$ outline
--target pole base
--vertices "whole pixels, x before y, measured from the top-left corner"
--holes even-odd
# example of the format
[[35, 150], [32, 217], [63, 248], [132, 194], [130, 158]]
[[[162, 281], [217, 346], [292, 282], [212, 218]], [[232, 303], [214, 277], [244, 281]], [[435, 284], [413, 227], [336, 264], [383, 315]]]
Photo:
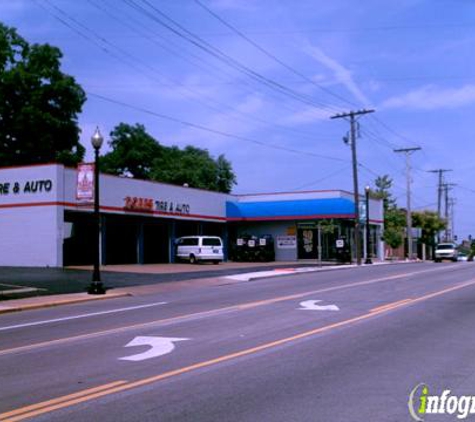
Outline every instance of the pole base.
[[106, 290], [102, 282], [92, 282], [88, 288], [88, 294], [97, 294], [95, 295], [101, 294], [105, 294], [106, 292]]
[[364, 263], [366, 265], [373, 264], [372, 260], [370, 259], [372, 258], [367, 258]]

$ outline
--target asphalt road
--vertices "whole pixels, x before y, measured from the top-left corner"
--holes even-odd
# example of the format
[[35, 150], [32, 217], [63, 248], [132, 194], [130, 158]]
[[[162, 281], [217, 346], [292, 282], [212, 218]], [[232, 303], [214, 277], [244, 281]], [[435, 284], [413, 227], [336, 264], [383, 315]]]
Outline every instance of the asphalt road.
[[[57, 268], [4, 267], [0, 267], [0, 300], [5, 299], [2, 295], [2, 290], [10, 290], [13, 286], [39, 288], [41, 290], [34, 295], [42, 295], [86, 292], [91, 282], [92, 271], [84, 270]], [[101, 279], [107, 289], [154, 284], [158, 283], [217, 277], [234, 274], [262, 271], [266, 269], [284, 268], [290, 265], [276, 262], [272, 262], [263, 265], [255, 266], [251, 263], [246, 268], [229, 268], [225, 265], [218, 266], [205, 264], [199, 265], [199, 272], [154, 273], [142, 274], [135, 272], [124, 272], [108, 271], [106, 267], [101, 270]], [[315, 262], [305, 264], [301, 263], [292, 264], [292, 267], [315, 267]]]
[[[131, 297], [0, 316], [0, 420], [77, 421], [346, 421], [411, 421], [407, 403], [411, 390], [420, 383], [426, 383], [433, 394], [449, 388], [453, 394], [475, 395], [475, 263], [437, 263], [367, 267], [299, 275], [242, 283], [163, 293], [156, 296]], [[426, 415], [426, 420], [457, 420], [455, 415]]]

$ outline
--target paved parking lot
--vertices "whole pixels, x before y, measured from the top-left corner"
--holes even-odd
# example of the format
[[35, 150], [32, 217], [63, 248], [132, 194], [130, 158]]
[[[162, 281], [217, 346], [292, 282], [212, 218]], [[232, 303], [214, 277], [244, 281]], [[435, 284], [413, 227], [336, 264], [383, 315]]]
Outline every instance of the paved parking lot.
[[[222, 263], [220, 265], [206, 264], [193, 265], [181, 263], [177, 264], [122, 265], [107, 266], [101, 267], [101, 274], [102, 280], [106, 287], [111, 289], [124, 287], [152, 285], [157, 283], [219, 277], [229, 275], [276, 268], [316, 266], [316, 261], [303, 262], [243, 263], [232, 262]], [[32, 295], [56, 294], [85, 292], [91, 281], [91, 275], [92, 267], [48, 268], [0, 267], [0, 284], [38, 289]], [[0, 289], [0, 299], [7, 299], [13, 296], [2, 295]]]

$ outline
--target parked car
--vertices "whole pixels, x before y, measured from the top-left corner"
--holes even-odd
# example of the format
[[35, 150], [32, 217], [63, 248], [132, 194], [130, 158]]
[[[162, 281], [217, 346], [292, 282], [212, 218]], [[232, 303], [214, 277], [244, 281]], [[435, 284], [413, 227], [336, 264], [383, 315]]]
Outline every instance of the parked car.
[[435, 255], [435, 262], [440, 262], [445, 259], [450, 260], [456, 262], [458, 259], [458, 253], [456, 245], [453, 243], [441, 243], [436, 246]]
[[220, 237], [214, 236], [186, 236], [176, 239], [176, 258], [179, 260], [185, 260], [193, 264], [204, 261], [209, 261], [219, 265], [219, 261], [223, 261], [223, 243]]
[[459, 252], [458, 255], [458, 261], [464, 261], [464, 262], [468, 261], [468, 254], [467, 254], [463, 252]]

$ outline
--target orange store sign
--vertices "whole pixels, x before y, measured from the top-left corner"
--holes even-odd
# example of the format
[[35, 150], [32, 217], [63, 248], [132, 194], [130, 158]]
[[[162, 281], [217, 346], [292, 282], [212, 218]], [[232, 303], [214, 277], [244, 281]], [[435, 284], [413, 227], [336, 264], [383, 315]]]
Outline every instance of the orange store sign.
[[167, 214], [178, 214], [185, 215], [190, 214], [190, 205], [185, 203], [167, 201], [159, 200], [154, 200], [151, 198], [147, 198], [131, 196], [124, 197], [125, 202], [124, 209], [129, 210], [137, 211], [150, 212], [156, 211], [160, 213]]
[[128, 210], [147, 211], [153, 211], [154, 207], [154, 203], [153, 199], [149, 198], [135, 197], [127, 196], [125, 199], [125, 203], [124, 208]]

